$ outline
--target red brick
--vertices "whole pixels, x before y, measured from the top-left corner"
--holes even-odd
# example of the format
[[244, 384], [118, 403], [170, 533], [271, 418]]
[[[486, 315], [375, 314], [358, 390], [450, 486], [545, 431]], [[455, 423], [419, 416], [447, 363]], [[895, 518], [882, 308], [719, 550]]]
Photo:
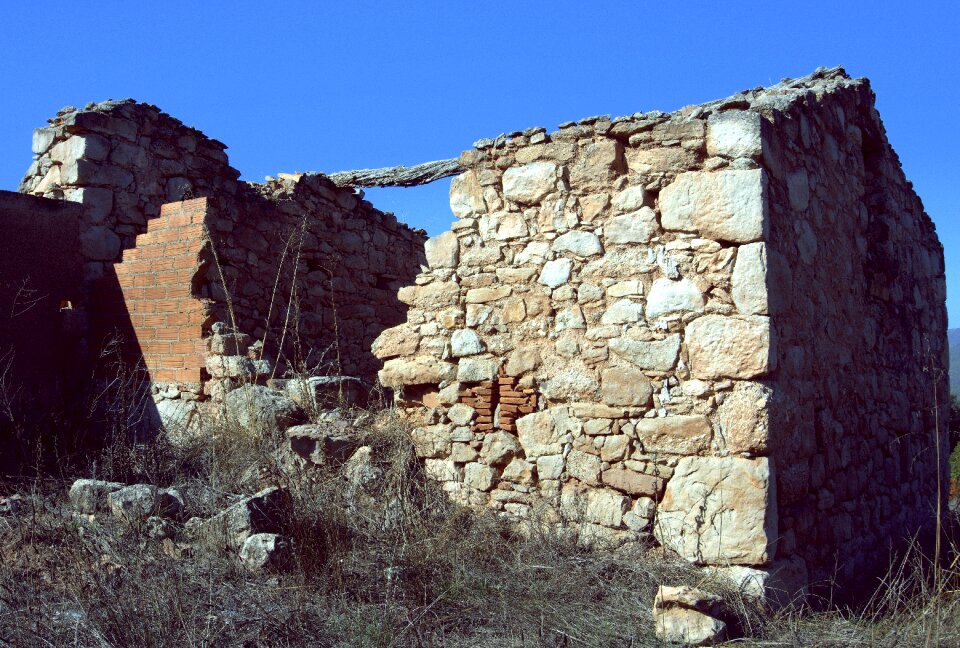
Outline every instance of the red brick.
[[201, 372], [199, 368], [189, 368], [187, 369], [182, 369], [177, 372], [179, 382], [189, 382], [198, 383], [201, 379]]
[[175, 382], [180, 380], [178, 369], [157, 369], [156, 370], [150, 369], [150, 375], [152, 380], [158, 382]]
[[199, 264], [196, 254], [185, 254], [170, 259], [171, 263], [173, 269], [182, 270], [189, 270], [193, 271]]
[[184, 356], [173, 355], [167, 354], [162, 359], [162, 366], [165, 368], [188, 368], [187, 358]]
[[179, 328], [167, 327], [163, 327], [155, 330], [153, 334], [158, 340], [162, 340], [179, 341], [180, 337], [179, 334]]
[[205, 350], [205, 345], [198, 335], [196, 340], [183, 341], [172, 343], [170, 352], [177, 354], [194, 355], [201, 356]]

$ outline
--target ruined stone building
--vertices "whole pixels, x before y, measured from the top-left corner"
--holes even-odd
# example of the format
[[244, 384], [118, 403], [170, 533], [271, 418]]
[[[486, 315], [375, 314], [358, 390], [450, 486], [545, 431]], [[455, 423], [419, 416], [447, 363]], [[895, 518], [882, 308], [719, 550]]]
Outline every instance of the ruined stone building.
[[888, 559], [887, 543], [934, 524], [944, 460], [947, 401], [943, 253], [933, 227], [887, 140], [867, 80], [822, 71], [808, 78], [673, 112], [581, 120], [548, 134], [539, 128], [478, 144], [459, 158], [465, 170], [452, 184], [453, 228], [426, 243], [429, 266], [399, 297], [410, 306], [405, 324], [383, 332], [373, 349], [385, 362], [380, 379], [398, 390], [400, 403], [420, 424], [414, 433], [431, 473], [459, 500], [523, 518], [540, 509], [576, 525], [582, 534], [615, 539], [647, 534], [697, 564], [775, 571], [792, 584], [844, 582]]
[[119, 338], [126, 358], [147, 368], [162, 420], [189, 422], [204, 402], [220, 398], [243, 381], [297, 372], [351, 375], [392, 388], [428, 470], [456, 500], [512, 517], [558, 523], [588, 542], [654, 540], [696, 563], [794, 590], [845, 582], [887, 560], [887, 545], [935, 524], [946, 446], [947, 393], [944, 261], [939, 239], [886, 138], [869, 83], [835, 69], [676, 112], [599, 117], [482, 140], [445, 168], [457, 171], [449, 199], [456, 219], [450, 231], [430, 240], [368, 204], [359, 191], [321, 174], [283, 174], [261, 186], [238, 181], [221, 145], [150, 106], [125, 100], [63, 110], [34, 136], [35, 161], [17, 194], [0, 194], [3, 225], [63, 218], [59, 239], [76, 241], [75, 282], [63, 287], [40, 281], [52, 294], [69, 293], [45, 312], [72, 321], [69, 329], [91, 349]]

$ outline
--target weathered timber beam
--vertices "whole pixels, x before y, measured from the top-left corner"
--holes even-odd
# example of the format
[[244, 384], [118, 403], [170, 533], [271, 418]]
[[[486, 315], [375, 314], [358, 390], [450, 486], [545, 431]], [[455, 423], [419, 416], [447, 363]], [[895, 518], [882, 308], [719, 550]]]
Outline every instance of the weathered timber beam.
[[327, 174], [328, 178], [339, 187], [385, 187], [390, 186], [409, 187], [427, 184], [443, 178], [462, 173], [465, 170], [461, 167], [458, 158], [445, 160], [433, 161], [409, 167], [398, 166], [374, 169], [363, 169]]

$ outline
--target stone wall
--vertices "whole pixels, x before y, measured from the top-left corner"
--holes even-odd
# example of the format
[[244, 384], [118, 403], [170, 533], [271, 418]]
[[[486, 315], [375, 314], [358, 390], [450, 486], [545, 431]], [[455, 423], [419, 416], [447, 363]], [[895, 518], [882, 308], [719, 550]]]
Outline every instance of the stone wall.
[[34, 160], [20, 185], [19, 192], [77, 202], [85, 206], [81, 229], [81, 250], [85, 260], [85, 275], [89, 280], [98, 278], [120, 257], [121, 251], [134, 246], [136, 236], [146, 231], [148, 220], [159, 215], [162, 204], [196, 196], [233, 196], [239, 191], [238, 172], [229, 166], [224, 145], [162, 112], [157, 107], [128, 100], [90, 104], [82, 110], [67, 106], [49, 121], [49, 126], [35, 130], [33, 138]]
[[[160, 302], [136, 299], [117, 309], [117, 291], [135, 288], [157, 293], [160, 286], [146, 284], [169, 276], [180, 284], [166, 289], [207, 309], [202, 334], [209, 337], [213, 322], [225, 323], [265, 343], [262, 353], [274, 358], [278, 377], [287, 370], [353, 375], [373, 381], [379, 364], [370, 352], [370, 344], [383, 329], [403, 321], [406, 308], [395, 298], [399, 287], [412, 283], [423, 257], [424, 234], [373, 208], [360, 191], [338, 188], [321, 175], [283, 175], [262, 185], [237, 181], [238, 172], [229, 166], [224, 146], [149, 105], [127, 100], [92, 104], [83, 109], [65, 108], [34, 134], [35, 159], [21, 185], [21, 192], [73, 201], [84, 205], [79, 234], [86, 284], [92, 293], [91, 310], [101, 315], [111, 313], [121, 318], [96, 317], [90, 346], [102, 347], [118, 328], [127, 327], [128, 345], [165, 345], [176, 340], [155, 337], [160, 316], [178, 322], [182, 313], [152, 311]], [[163, 204], [200, 197], [209, 198], [203, 225], [167, 230], [157, 220]], [[197, 358], [190, 354], [189, 367], [168, 367], [151, 350], [145, 354], [157, 372], [153, 380], [189, 382], [180, 391], [196, 394]], [[175, 277], [157, 261], [174, 245], [179, 250], [177, 258], [186, 264]], [[199, 381], [211, 378], [201, 364]], [[194, 344], [193, 333], [178, 342]], [[152, 255], [153, 263], [145, 270], [146, 255]], [[122, 268], [129, 261], [135, 269]], [[202, 248], [202, 260], [194, 253]]]
[[398, 404], [415, 423], [414, 440], [430, 471], [457, 500], [517, 518], [539, 517], [575, 529], [584, 542], [653, 540], [700, 564], [793, 590], [849, 582], [856, 572], [886, 562], [886, 545], [935, 522], [937, 472], [933, 385], [946, 395], [944, 268], [940, 242], [885, 139], [867, 80], [851, 80], [840, 70], [820, 70], [809, 77], [669, 114], [656, 112], [621, 118], [598, 117], [565, 124], [552, 134], [539, 127], [479, 142], [459, 160], [467, 170], [451, 184], [452, 230], [426, 242], [429, 269], [399, 295], [410, 307], [406, 324], [384, 331], [373, 347], [385, 364], [379, 378], [397, 390]]
[[301, 373], [348, 375], [374, 382], [380, 362], [369, 352], [373, 341], [384, 329], [404, 321], [406, 306], [396, 299], [399, 288], [411, 284], [425, 259], [423, 253], [424, 233], [399, 223], [393, 215], [374, 209], [360, 191], [338, 188], [320, 174], [282, 174], [279, 178], [239, 194], [234, 201], [216, 200], [216, 219], [210, 227], [218, 262], [209, 267], [204, 295], [219, 304], [218, 321], [232, 322], [225, 308], [228, 294], [238, 329], [264, 342], [268, 353], [284, 367]]
[[81, 259], [79, 254], [78, 228], [81, 212], [79, 205], [0, 191], [0, 226], [4, 234], [0, 241], [0, 411], [0, 474], [6, 475], [19, 469], [22, 449], [20, 433], [38, 428], [42, 419], [63, 405], [62, 399], [74, 395], [78, 378], [82, 377], [81, 342], [84, 315], [80, 282]]
[[[764, 394], [744, 392], [744, 403], [769, 397], [767, 446], [778, 468], [779, 553], [805, 557], [813, 583], [854, 582], [858, 576], [887, 566], [889, 544], [919, 530], [929, 537], [936, 519], [938, 466], [936, 425], [939, 414], [941, 451], [947, 453], [948, 394], [944, 258], [935, 229], [888, 142], [868, 82], [838, 79], [822, 83], [778, 111], [765, 114], [762, 162], [768, 178], [769, 231], [763, 251], [776, 347], [776, 375]], [[949, 483], [946, 457], [939, 457], [942, 483]], [[730, 421], [742, 417], [743, 403], [730, 408]], [[939, 412], [934, 399], [935, 390], [940, 395]]]

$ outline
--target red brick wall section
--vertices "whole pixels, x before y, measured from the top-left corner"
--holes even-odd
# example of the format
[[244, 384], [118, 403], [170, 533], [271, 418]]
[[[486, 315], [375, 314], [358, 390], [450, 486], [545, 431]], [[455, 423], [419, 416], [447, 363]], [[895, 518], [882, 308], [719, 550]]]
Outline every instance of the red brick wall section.
[[[535, 389], [523, 388], [518, 385], [518, 378], [501, 374], [495, 381], [487, 381], [471, 386], [465, 386], [459, 393], [460, 401], [474, 408], [478, 414], [473, 423], [473, 432], [484, 432], [500, 429], [508, 432], [517, 433], [515, 419], [536, 411], [537, 397]], [[495, 415], [499, 406], [499, 420]]]
[[203, 326], [210, 308], [193, 294], [194, 279], [201, 268], [200, 254], [205, 244], [204, 225], [208, 212], [207, 198], [190, 200], [162, 205], [159, 217], [149, 220], [147, 232], [136, 237], [136, 247], [123, 251], [123, 261], [114, 265], [116, 274], [139, 349], [152, 382], [200, 383], [205, 355]]

